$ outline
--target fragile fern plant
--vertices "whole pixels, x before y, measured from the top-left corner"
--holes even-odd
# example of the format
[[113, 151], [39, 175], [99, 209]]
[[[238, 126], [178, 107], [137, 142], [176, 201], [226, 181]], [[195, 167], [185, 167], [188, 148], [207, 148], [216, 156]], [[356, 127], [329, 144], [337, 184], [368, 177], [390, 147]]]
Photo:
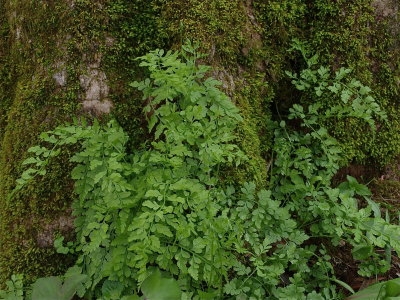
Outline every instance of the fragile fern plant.
[[375, 122], [375, 117], [382, 121], [387, 121], [387, 114], [382, 110], [371, 93], [371, 89], [363, 84], [358, 80], [351, 76], [352, 69], [342, 67], [333, 74], [328, 67], [318, 65], [318, 53], [310, 58], [307, 57], [308, 53], [302, 44], [297, 43], [295, 48], [301, 51], [307, 63], [307, 68], [303, 70], [298, 74], [286, 72], [298, 90], [302, 91], [302, 102], [308, 104], [312, 104], [310, 108], [314, 113], [319, 112], [319, 121], [326, 121], [332, 118], [356, 118], [364, 120], [374, 131], [376, 129]]
[[[296, 43], [294, 47], [302, 52], [308, 67], [298, 75], [289, 73], [293, 83], [304, 95], [305, 103], [313, 103], [303, 106], [296, 103], [290, 111], [288, 119], [298, 119], [303, 130], [289, 130], [285, 122], [281, 122], [280, 127], [276, 126], [274, 147], [276, 155], [274, 174], [271, 179], [271, 187], [276, 190], [275, 196], [285, 202], [295, 218], [301, 221], [301, 226], [311, 233], [311, 237], [330, 238], [330, 242], [335, 246], [345, 242], [353, 246], [353, 258], [361, 261], [359, 275], [370, 276], [386, 272], [390, 267], [391, 248], [399, 255], [400, 245], [396, 236], [399, 232], [399, 226], [387, 224], [381, 217], [379, 206], [371, 200], [371, 193], [366, 186], [360, 184], [353, 178], [348, 176], [348, 181], [341, 184], [336, 188], [332, 188], [332, 179], [344, 161], [345, 156], [338, 141], [330, 135], [325, 127], [327, 119], [337, 118], [357, 118], [364, 121], [375, 131], [375, 120], [386, 121], [386, 115], [370, 94], [371, 89], [353, 78], [349, 78], [351, 70], [342, 68], [333, 75], [327, 67], [318, 67], [318, 55], [308, 58], [304, 45]], [[374, 251], [374, 247], [386, 249], [386, 255], [380, 256]], [[330, 105], [325, 101], [331, 99]], [[364, 199], [364, 204], [359, 203]]]
[[[344, 242], [352, 245], [355, 259], [368, 261], [371, 257], [381, 262], [374, 249], [388, 246], [400, 252], [399, 227], [386, 223], [379, 215], [379, 208], [370, 199], [368, 189], [352, 178], [335, 189], [331, 185], [332, 178], [338, 169], [342, 157], [340, 144], [323, 128], [323, 116], [362, 118], [371, 125], [376, 106], [371, 99], [361, 99], [357, 105], [340, 106], [327, 112], [318, 101], [305, 109], [299, 105], [294, 106], [288, 118], [299, 119], [304, 130], [291, 130], [285, 123], [275, 124], [274, 161], [269, 190], [257, 188], [252, 182], [239, 187], [224, 187], [219, 172], [221, 166], [236, 166], [247, 159], [235, 143], [235, 128], [241, 121], [239, 111], [225, 94], [218, 89], [219, 82], [205, 76], [209, 68], [195, 63], [201, 57], [189, 42], [178, 52], [155, 50], [140, 58], [142, 66], [148, 69], [150, 78], [131, 84], [142, 91], [149, 131], [154, 139], [146, 146], [129, 154], [126, 149], [129, 137], [114, 120], [105, 125], [78, 123], [60, 127], [39, 136], [45, 145], [29, 149], [36, 155], [24, 162], [32, 167], [25, 171], [18, 183], [16, 193], [35, 175], [43, 176], [49, 159], [59, 154], [61, 145], [79, 144], [81, 148], [70, 160], [76, 164], [71, 175], [75, 182], [74, 214], [77, 238], [71, 249], [62, 245], [62, 239], [56, 242], [61, 253], [70, 251], [79, 254], [76, 266], [85, 277], [77, 293], [90, 299], [139, 299], [141, 292], [146, 299], [163, 300], [161, 294], [168, 299], [340, 299], [335, 283], [349, 288], [336, 278], [326, 247]], [[366, 276], [387, 268], [381, 263], [380, 268], [370, 269], [371, 264], [365, 263], [360, 271]], [[159, 289], [161, 280], [167, 280], [162, 293], [154, 294], [149, 289]], [[359, 196], [367, 201], [362, 209], [357, 205]], [[299, 87], [305, 79], [292, 76]], [[176, 278], [173, 282], [163, 276]], [[322, 238], [326, 243], [315, 242]]]
[[[77, 264], [89, 278], [81, 292], [98, 293], [100, 285], [108, 285], [112, 282], [121, 295], [134, 291], [150, 274], [149, 267], [155, 264], [181, 280], [183, 290], [196, 290], [204, 281], [210, 286], [221, 286], [236, 260], [234, 254], [226, 249], [233, 249], [237, 238], [229, 223], [228, 213], [221, 205], [222, 190], [218, 186], [218, 169], [221, 164], [238, 165], [245, 157], [233, 142], [235, 126], [241, 119], [237, 109], [226, 95], [217, 88], [219, 82], [211, 78], [203, 80], [208, 67], [196, 65], [197, 55], [191, 46], [187, 44], [183, 62], [179, 52], [154, 51], [141, 58], [141, 65], [149, 67], [150, 79], [132, 84], [143, 91], [147, 104], [145, 111], [149, 116], [149, 131], [154, 133], [154, 140], [149, 147], [128, 155], [125, 147], [128, 137], [114, 120], [104, 127], [96, 123], [89, 126], [65, 126], [41, 135], [42, 141], [58, 147], [67, 144], [81, 143], [82, 150], [70, 159], [77, 164], [72, 173], [78, 198], [74, 204], [77, 233], [76, 252], [80, 254]], [[35, 167], [26, 170], [18, 184], [23, 184], [34, 174], [44, 175], [43, 167], [48, 162], [40, 156], [53, 157], [59, 153], [42, 147], [31, 148], [37, 156], [24, 162]]]

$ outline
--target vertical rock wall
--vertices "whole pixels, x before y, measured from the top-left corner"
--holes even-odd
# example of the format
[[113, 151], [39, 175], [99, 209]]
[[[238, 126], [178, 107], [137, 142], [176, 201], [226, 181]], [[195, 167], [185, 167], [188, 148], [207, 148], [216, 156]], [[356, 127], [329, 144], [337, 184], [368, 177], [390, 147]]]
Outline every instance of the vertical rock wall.
[[0, 3], [0, 282], [4, 282], [13, 273], [24, 273], [28, 281], [38, 276], [61, 273], [74, 258], [57, 255], [52, 245], [56, 234], [64, 234], [72, 238], [72, 221], [70, 213], [72, 183], [68, 178], [70, 167], [68, 157], [75, 149], [69, 149], [49, 166], [47, 178], [37, 178], [24, 190], [11, 199], [7, 196], [21, 173], [21, 163], [27, 155], [26, 150], [37, 143], [37, 134], [80, 115], [94, 116], [104, 120], [114, 115], [131, 136], [130, 147], [134, 148], [148, 137], [144, 129], [141, 98], [128, 83], [143, 76], [135, 58], [154, 48], [178, 49], [186, 38], [198, 41], [203, 52], [209, 54], [204, 62], [212, 66], [212, 75], [223, 82], [223, 88], [241, 110], [244, 121], [237, 133], [237, 142], [252, 160], [238, 171], [227, 170], [226, 180], [234, 182], [252, 180], [261, 185], [266, 184], [271, 137], [266, 121], [283, 113], [294, 102], [299, 101], [298, 95], [284, 75], [285, 70], [297, 71], [303, 66], [300, 57], [287, 51], [293, 38], [308, 41], [313, 52], [320, 52], [323, 62], [336, 68], [340, 65], [351, 66], [357, 75], [377, 90], [377, 95], [390, 116], [390, 124], [381, 130], [376, 141], [368, 137], [352, 136], [345, 124], [332, 124], [332, 131], [348, 149], [349, 162], [357, 158], [360, 163], [368, 164], [396, 157], [400, 152], [400, 120], [398, 116], [399, 70], [398, 5], [394, 0], [319, 1], [303, 0], [81, 0], [56, 1], [5, 0]]

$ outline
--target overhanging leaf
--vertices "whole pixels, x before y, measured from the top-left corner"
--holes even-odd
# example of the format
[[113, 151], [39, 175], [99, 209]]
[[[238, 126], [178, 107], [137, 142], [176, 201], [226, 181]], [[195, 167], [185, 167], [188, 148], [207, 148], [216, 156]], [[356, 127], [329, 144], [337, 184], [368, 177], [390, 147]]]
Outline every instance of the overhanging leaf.
[[372, 253], [373, 251], [373, 249], [371, 245], [359, 245], [353, 248], [355, 249], [352, 250], [352, 254], [354, 258], [354, 259], [361, 260], [367, 259]]
[[48, 300], [61, 299], [59, 300], [65, 299], [70, 300], [70, 298], [64, 298], [60, 293], [62, 285], [62, 282], [60, 278], [52, 276], [53, 277], [39, 278], [33, 285], [32, 296], [32, 300]]
[[181, 299], [181, 291], [177, 282], [172, 278], [163, 278], [159, 270], [157, 269], [148, 277], [144, 281], [141, 287], [141, 290], [147, 300], [177, 300]]
[[389, 297], [400, 297], [400, 278], [397, 279], [394, 279], [389, 281], [378, 283], [370, 286], [362, 290], [345, 299], [347, 300], [372, 300], [385, 299], [389, 299]]

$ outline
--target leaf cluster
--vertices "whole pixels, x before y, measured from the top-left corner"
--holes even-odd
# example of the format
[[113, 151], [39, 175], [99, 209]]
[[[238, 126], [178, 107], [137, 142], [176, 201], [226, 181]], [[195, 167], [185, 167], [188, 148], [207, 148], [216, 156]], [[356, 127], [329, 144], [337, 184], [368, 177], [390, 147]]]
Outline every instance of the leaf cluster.
[[[308, 59], [309, 68], [298, 75], [290, 74], [296, 87], [305, 93], [312, 93], [320, 100], [305, 107], [299, 104], [292, 106], [288, 119], [297, 119], [302, 126], [293, 130], [284, 122], [273, 124], [275, 134], [273, 167], [268, 187], [257, 187], [253, 182], [240, 186], [225, 186], [221, 172], [222, 167], [238, 165], [248, 160], [235, 143], [235, 130], [241, 119], [239, 111], [219, 88], [220, 82], [205, 76], [209, 68], [196, 63], [201, 56], [194, 45], [187, 43], [180, 52], [155, 50], [140, 58], [140, 65], [148, 70], [149, 78], [131, 85], [142, 91], [149, 131], [154, 139], [130, 154], [126, 148], [129, 137], [114, 119], [107, 124], [77, 122], [40, 135], [45, 146], [30, 149], [36, 156], [25, 161], [32, 167], [23, 174], [17, 190], [34, 176], [42, 176], [48, 160], [60, 153], [60, 145], [79, 144], [81, 148], [70, 160], [76, 164], [71, 175], [75, 182], [74, 214], [77, 237], [75, 243], [64, 246], [61, 238], [55, 242], [60, 253], [78, 253], [76, 268], [85, 277], [77, 289], [78, 295], [91, 299], [162, 299], [160, 295], [171, 295], [170, 299], [340, 299], [336, 284], [352, 289], [335, 277], [328, 248], [347, 244], [352, 246], [354, 259], [360, 261], [360, 274], [368, 276], [387, 270], [392, 249], [400, 253], [399, 226], [389, 224], [380, 215], [380, 207], [371, 200], [368, 188], [351, 177], [337, 187], [332, 187], [332, 179], [339, 168], [343, 155], [341, 147], [324, 126], [325, 118], [361, 118], [373, 127], [375, 115], [384, 118], [374, 100], [368, 96], [369, 89], [353, 80], [347, 85], [341, 83], [350, 71], [338, 71], [332, 81], [328, 67], [314, 70], [317, 58]], [[340, 104], [326, 108], [323, 98], [340, 96]], [[376, 253], [377, 248], [387, 248], [386, 258]]]

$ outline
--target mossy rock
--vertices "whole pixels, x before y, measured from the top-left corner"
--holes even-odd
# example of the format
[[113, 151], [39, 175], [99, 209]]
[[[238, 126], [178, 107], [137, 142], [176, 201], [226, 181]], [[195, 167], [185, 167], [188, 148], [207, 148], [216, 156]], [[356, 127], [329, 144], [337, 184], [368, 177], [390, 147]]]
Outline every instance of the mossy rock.
[[[237, 133], [237, 142], [251, 160], [238, 170], [225, 170], [224, 179], [229, 183], [239, 183], [250, 180], [255, 181], [261, 186], [266, 185], [271, 161], [270, 153], [272, 135], [268, 128], [268, 120], [283, 117], [292, 104], [299, 101], [299, 94], [285, 77], [284, 70], [299, 71], [304, 65], [298, 54], [287, 51], [293, 38], [307, 41], [312, 51], [320, 54], [323, 63], [335, 69], [343, 65], [353, 68], [356, 76], [375, 90], [376, 97], [389, 116], [389, 123], [380, 125], [375, 135], [356, 122], [330, 124], [330, 132], [343, 143], [349, 161], [380, 166], [387, 164], [400, 154], [400, 126], [398, 110], [400, 57], [399, 39], [393, 30], [395, 14], [383, 15], [371, 1], [363, 0], [350, 1], [272, 0], [265, 1], [213, 0], [202, 1], [162, 0], [40, 1], [15, 0], [0, 8], [0, 249], [0, 284], [16, 272], [25, 273], [28, 282], [39, 276], [61, 273], [73, 261], [73, 257], [58, 256], [51, 243], [57, 233], [71, 234], [70, 206], [73, 199], [71, 181], [67, 179], [71, 166], [67, 159], [74, 149], [69, 149], [50, 165], [46, 178], [38, 178], [11, 200], [8, 196], [22, 170], [21, 162], [27, 157], [27, 149], [36, 143], [39, 134], [77, 116], [94, 116], [96, 111], [83, 111], [82, 102], [88, 93], [80, 81], [92, 71], [108, 88], [103, 100], [112, 102], [112, 113], [131, 136], [130, 148], [136, 148], [149, 137], [145, 127], [146, 120], [142, 113], [142, 98], [128, 83], [144, 77], [135, 58], [155, 48], [178, 49], [186, 38], [200, 43], [202, 51], [209, 55], [203, 62], [212, 66], [211, 75], [222, 81], [224, 90], [240, 108], [244, 120]], [[110, 118], [102, 114], [101, 119]]]

